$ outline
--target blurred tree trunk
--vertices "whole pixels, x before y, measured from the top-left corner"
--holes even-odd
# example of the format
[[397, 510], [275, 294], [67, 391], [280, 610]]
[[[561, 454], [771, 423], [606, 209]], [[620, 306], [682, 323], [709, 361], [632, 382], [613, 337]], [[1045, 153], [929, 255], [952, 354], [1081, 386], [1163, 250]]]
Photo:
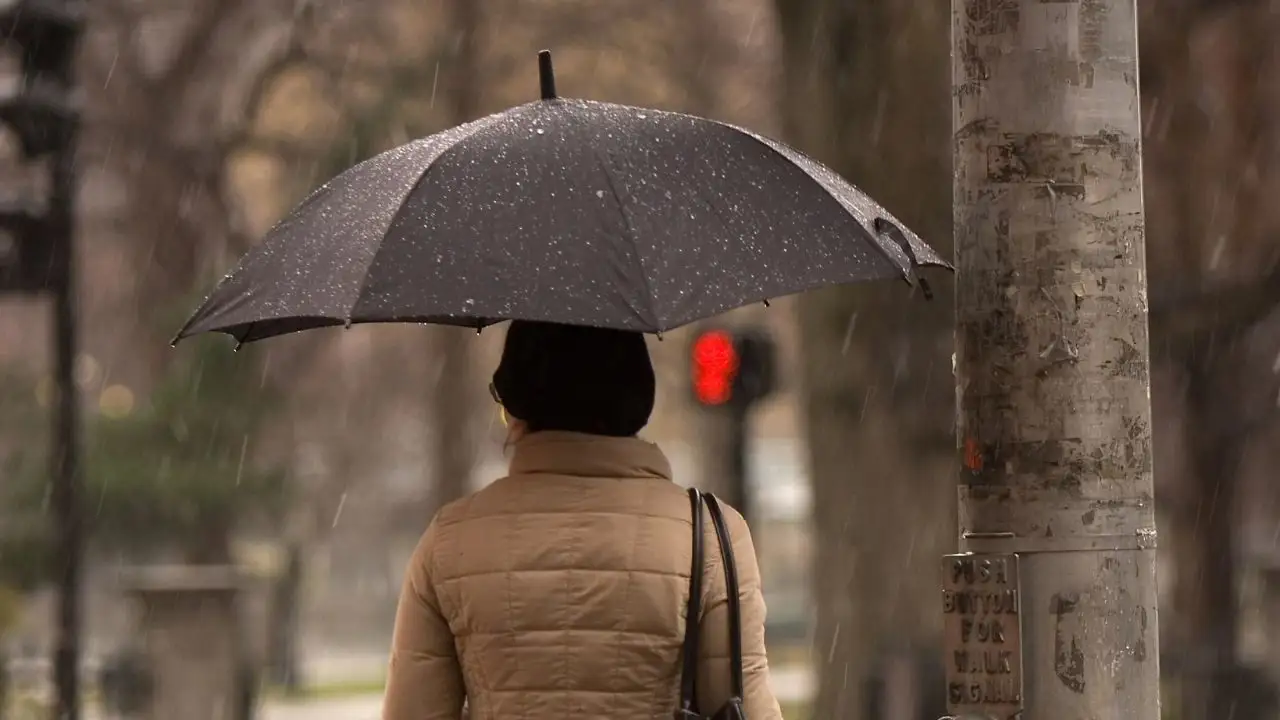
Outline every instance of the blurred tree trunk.
[[[168, 341], [181, 323], [184, 307], [230, 258], [250, 244], [241, 213], [228, 181], [231, 156], [246, 140], [270, 81], [299, 54], [298, 30], [312, 15], [292, 0], [202, 0], [171, 9], [154, 2], [88, 4], [91, 16], [82, 65], [86, 100], [86, 119], [81, 152], [87, 186], [81, 197], [88, 242], [80, 244], [89, 280], [83, 308], [92, 321], [85, 323], [85, 353], [102, 359], [106, 377], [131, 389], [142, 403], [170, 366]], [[233, 563], [231, 549], [232, 517], [201, 528], [183, 543], [188, 563], [220, 565]], [[211, 619], [199, 612], [192, 622], [216, 623], [219, 635], [239, 637], [241, 620], [235, 613]], [[181, 692], [226, 680], [195, 674]], [[111, 311], [124, 322], [91, 322]], [[239, 677], [247, 694], [257, 678]], [[114, 264], [118, 269], [112, 278], [101, 272]]]
[[[951, 303], [927, 303], [898, 282], [866, 287], [834, 289], [800, 298], [805, 414], [809, 442], [816, 526], [815, 589], [818, 616], [814, 656], [820, 678], [815, 717], [865, 718], [865, 683], [879, 659], [912, 644], [930, 642], [941, 614], [936, 602], [938, 555], [954, 546], [951, 470], [954, 387], [949, 370]], [[947, 6], [894, 0], [779, 0], [785, 75], [782, 99], [787, 138], [863, 187], [945, 255], [951, 248], [949, 41], [950, 18]], [[940, 298], [948, 298], [949, 280], [937, 278]]]
[[[723, 120], [723, 106], [718, 79], [723, 76], [721, 70], [730, 52], [724, 30], [723, 10], [712, 0], [695, 0], [689, 10], [683, 42], [673, 43], [670, 74], [682, 80], [689, 106], [680, 110]], [[720, 408], [707, 409], [688, 401], [693, 408], [697, 441], [694, 448], [699, 465], [700, 489], [715, 494], [734, 508], [745, 512], [748, 503], [744, 503], [741, 495], [750, 491], [745, 487], [737, 487], [734, 458], [733, 427], [730, 413]], [[758, 545], [764, 533], [760, 527], [752, 527]], [[685, 399], [691, 397], [691, 389], [687, 379], [683, 386]], [[713, 323], [699, 324], [697, 332], [711, 328]], [[697, 68], [694, 72], [681, 75], [680, 68]], [[677, 367], [687, 376], [686, 362]]]
[[10, 665], [11, 661], [7, 647], [0, 646], [0, 720], [8, 720], [9, 714]]
[[269, 614], [268, 639], [264, 664], [269, 681], [291, 694], [299, 692], [303, 688], [299, 659], [299, 637], [304, 566], [304, 546], [302, 541], [288, 537], [284, 543], [284, 566], [279, 576], [272, 581], [268, 610]]
[[439, 365], [432, 371], [440, 373], [433, 389], [431, 430], [432, 437], [430, 510], [426, 519], [432, 518], [439, 508], [469, 492], [478, 457], [477, 411], [486, 406], [476, 388], [483, 381], [477, 365], [475, 332], [458, 328], [431, 328], [432, 360]]
[[1140, 1], [1148, 217], [1151, 233], [1153, 362], [1164, 362], [1182, 377], [1183, 399], [1155, 397], [1156, 410], [1181, 408], [1185, 416], [1180, 446], [1186, 482], [1173, 509], [1171, 538], [1178, 558], [1174, 590], [1175, 620], [1168, 631], [1184, 666], [1175, 670], [1180, 682], [1180, 717], [1195, 720], [1231, 716], [1238, 668], [1238, 544], [1242, 458], [1256, 430], [1274, 414], [1274, 399], [1246, 376], [1248, 336], [1280, 301], [1280, 249], [1274, 242], [1280, 223], [1274, 202], [1277, 142], [1277, 94], [1270, 81], [1277, 67], [1274, 38], [1278, 21], [1268, 3], [1258, 0], [1222, 5], [1163, 0]]
[[[431, 329], [430, 340], [433, 352], [429, 355], [438, 367], [430, 369], [437, 380], [433, 384], [431, 428], [433, 435], [431, 462], [432, 467], [429, 518], [443, 505], [469, 492], [478, 456], [478, 437], [477, 416], [483, 402], [479, 389], [481, 375], [477, 370], [477, 343], [474, 331], [460, 328], [437, 327]], [[451, 124], [460, 124], [475, 119], [479, 111], [478, 36], [482, 0], [449, 0], [452, 39], [451, 83], [448, 91], [452, 114]]]
[[1230, 717], [1232, 702], [1223, 679], [1231, 674], [1238, 660], [1237, 563], [1235, 548], [1236, 491], [1243, 447], [1229, 427], [1215, 427], [1211, 419], [1221, 416], [1216, 362], [1201, 362], [1187, 368], [1186, 411], [1189, 417], [1186, 447], [1188, 475], [1191, 481], [1190, 503], [1182, 503], [1175, 518], [1190, 541], [1186, 544], [1175, 591], [1179, 624], [1191, 632], [1183, 652], [1191, 661], [1188, 673], [1184, 674], [1179, 706], [1184, 719]]
[[[106, 358], [105, 374], [144, 397], [168, 363], [168, 342], [183, 317], [156, 310], [197, 296], [202, 281], [217, 276], [209, 270], [247, 246], [240, 213], [227, 186], [227, 163], [256, 114], [266, 84], [295, 53], [294, 30], [310, 14], [296, 12], [293, 0], [205, 0], [192, 4], [181, 17], [153, 3], [90, 3], [92, 31], [85, 44], [82, 85], [88, 92], [82, 157], [89, 169], [84, 203], [108, 210], [85, 223], [93, 240], [121, 256], [110, 259], [128, 269], [112, 280], [122, 283], [127, 299], [118, 310], [127, 323], [85, 324], [86, 352]], [[85, 248], [97, 258], [98, 248]], [[156, 32], [138, 32], [145, 25]]]

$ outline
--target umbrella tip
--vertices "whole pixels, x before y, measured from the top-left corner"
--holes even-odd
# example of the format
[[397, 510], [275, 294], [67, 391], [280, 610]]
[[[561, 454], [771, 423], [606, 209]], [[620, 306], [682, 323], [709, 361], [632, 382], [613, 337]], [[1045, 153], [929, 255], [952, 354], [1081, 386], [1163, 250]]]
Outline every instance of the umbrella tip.
[[934, 298], [934, 294], [932, 289], [926, 278], [922, 276], [917, 276], [916, 280], [925, 300], [931, 302]]
[[543, 49], [538, 54], [541, 91], [541, 96], [543, 100], [553, 100], [557, 98], [553, 65], [552, 60], [551, 51], [547, 49]]
[[908, 285], [919, 287], [925, 300], [929, 301], [933, 300], [934, 295], [931, 287], [925, 278], [919, 275], [918, 271], [921, 266], [918, 256], [908, 239], [897, 224], [883, 217], [877, 217], [874, 222], [875, 229], [878, 233], [890, 236], [897, 244], [907, 257], [909, 262], [909, 267], [903, 271], [903, 278]]

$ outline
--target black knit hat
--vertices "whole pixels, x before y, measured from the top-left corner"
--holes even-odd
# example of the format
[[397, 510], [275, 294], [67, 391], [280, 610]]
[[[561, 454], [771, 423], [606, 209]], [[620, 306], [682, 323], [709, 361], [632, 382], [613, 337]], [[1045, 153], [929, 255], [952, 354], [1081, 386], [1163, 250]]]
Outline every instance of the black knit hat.
[[500, 363], [493, 377], [494, 389], [507, 412], [526, 423], [531, 431], [556, 430], [622, 437], [635, 435], [646, 425], [653, 409], [655, 394], [655, 376], [643, 335], [631, 332], [526, 321], [513, 321], [508, 329]]

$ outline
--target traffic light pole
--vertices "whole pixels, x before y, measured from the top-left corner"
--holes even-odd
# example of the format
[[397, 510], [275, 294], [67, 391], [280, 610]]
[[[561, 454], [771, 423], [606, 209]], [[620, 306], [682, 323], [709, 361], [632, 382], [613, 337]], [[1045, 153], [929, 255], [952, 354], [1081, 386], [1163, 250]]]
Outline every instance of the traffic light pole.
[[728, 423], [729, 485], [730, 496], [724, 499], [747, 520], [749, 527], [754, 518], [754, 505], [749, 484], [749, 459], [750, 455], [749, 418], [750, 407], [745, 403], [731, 401], [726, 411], [726, 418]]
[[84, 528], [80, 491], [80, 408], [75, 378], [77, 347], [75, 251], [76, 148], [79, 120], [74, 80], [77, 49], [84, 24], [84, 0], [11, 0], [0, 4], [0, 38], [22, 58], [16, 92], [0, 99], [0, 119], [18, 139], [24, 161], [50, 158], [50, 191], [46, 206], [39, 210], [24, 202], [9, 202], [0, 209], [0, 224], [16, 243], [16, 262], [0, 268], [0, 293], [52, 294], [54, 377], [55, 391], [51, 437], [50, 494], [56, 528], [56, 561], [53, 569], [59, 592], [53, 667], [56, 692], [56, 717], [60, 720], [81, 720], [79, 677]]
[[958, 438], [962, 463], [958, 488], [961, 549], [973, 554], [945, 558], [943, 604], [950, 711], [959, 718], [1046, 720], [1057, 718], [1113, 718], [1159, 720], [1160, 710], [1151, 424], [1135, 0], [953, 1], [953, 100], [957, 342]]
[[74, 372], [77, 354], [76, 269], [74, 246], [76, 176], [75, 171], [75, 125], [73, 121], [53, 168], [48, 219], [51, 240], [56, 243], [53, 272], [54, 378], [57, 388], [53, 440], [53, 475], [52, 502], [60, 530], [58, 560], [59, 601], [54, 666], [58, 720], [81, 720], [79, 667], [80, 663], [81, 611], [84, 545], [84, 524], [80, 488], [80, 407]]
[[75, 88], [75, 68], [79, 40], [84, 24], [84, 3], [79, 0], [22, 0], [5, 4], [2, 17], [10, 40], [22, 53], [22, 75], [19, 93], [6, 102], [2, 114], [21, 139], [28, 160], [42, 155], [50, 158], [50, 189], [46, 209], [23, 224], [20, 258], [41, 245], [48, 250], [48, 264], [28, 263], [21, 270], [36, 274], [17, 283], [23, 291], [50, 292], [52, 296], [54, 382], [55, 386], [51, 440], [51, 501], [56, 528], [55, 579], [59, 590], [53, 665], [58, 720], [81, 720], [80, 676], [82, 579], [85, 535], [80, 482], [80, 403], [75, 380], [78, 335], [75, 249], [76, 159], [79, 118]]

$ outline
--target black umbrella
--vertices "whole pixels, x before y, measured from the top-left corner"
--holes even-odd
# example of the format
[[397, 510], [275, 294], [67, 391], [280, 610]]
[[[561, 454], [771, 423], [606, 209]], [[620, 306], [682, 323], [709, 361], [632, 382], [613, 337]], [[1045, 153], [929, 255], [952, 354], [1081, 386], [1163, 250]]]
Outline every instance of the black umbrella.
[[174, 340], [206, 331], [224, 332], [244, 342], [316, 327], [378, 322], [424, 322], [479, 327], [509, 319], [537, 320], [658, 333], [744, 305], [833, 284], [893, 277], [914, 281], [916, 266], [950, 266], [882, 207], [820, 163], [780, 143], [738, 127], [679, 113], [556, 97], [549, 52], [539, 54], [543, 98], [392, 149], [339, 174], [299, 205], [223, 280]]

